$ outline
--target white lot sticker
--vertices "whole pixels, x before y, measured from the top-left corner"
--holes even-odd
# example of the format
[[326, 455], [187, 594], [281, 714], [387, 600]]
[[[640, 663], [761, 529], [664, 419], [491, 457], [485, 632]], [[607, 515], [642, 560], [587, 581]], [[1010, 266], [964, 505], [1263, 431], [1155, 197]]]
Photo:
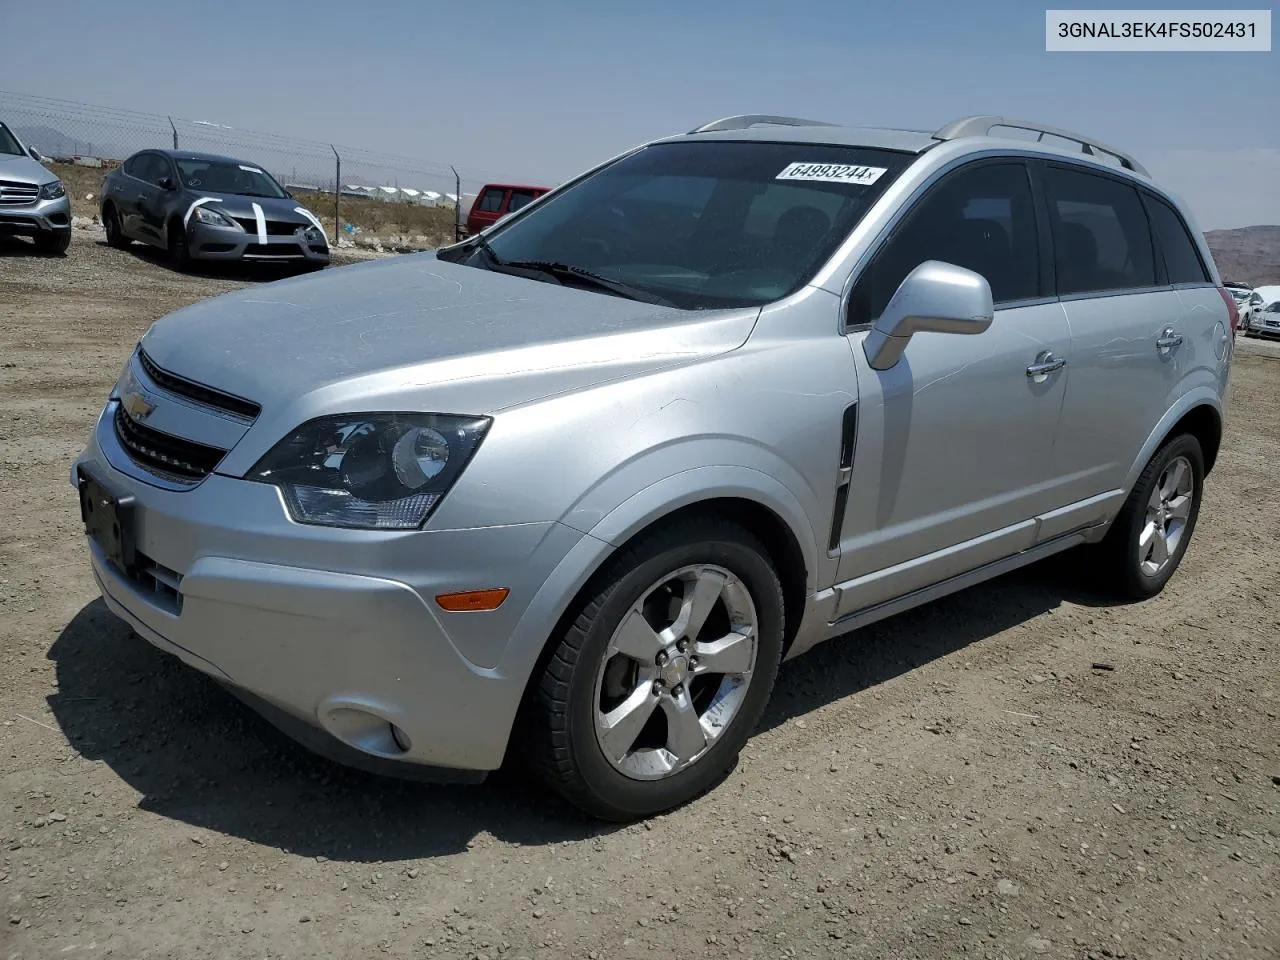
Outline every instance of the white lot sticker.
[[254, 214], [256, 223], [258, 244], [267, 244], [267, 236], [264, 212], [261, 206], [255, 202], [251, 204]]
[[241, 170], [256, 174], [262, 174], [263, 172], [261, 169], [254, 167], [241, 164], [239, 167]]
[[294, 207], [294, 211], [305, 217], [322, 233], [324, 233], [324, 228], [319, 219], [314, 214], [304, 207]]
[[221, 202], [218, 198], [208, 197], [202, 197], [193, 202], [188, 209], [184, 217], [184, 226], [188, 224], [196, 208], [208, 203], [214, 203]]
[[886, 168], [844, 164], [816, 163], [797, 162], [789, 165], [776, 176], [776, 180], [793, 180], [846, 183], [857, 185], [869, 185], [874, 183], [886, 172]]

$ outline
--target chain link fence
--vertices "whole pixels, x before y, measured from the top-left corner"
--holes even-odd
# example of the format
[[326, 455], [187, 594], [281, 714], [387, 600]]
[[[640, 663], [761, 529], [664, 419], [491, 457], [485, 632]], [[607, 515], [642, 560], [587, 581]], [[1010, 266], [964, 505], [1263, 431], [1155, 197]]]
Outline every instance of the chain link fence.
[[443, 208], [453, 212], [454, 234], [458, 234], [472, 199], [485, 182], [505, 178], [473, 168], [461, 172], [450, 164], [384, 153], [372, 149], [247, 130], [209, 120], [169, 116], [53, 98], [0, 91], [0, 118], [27, 144], [55, 162], [110, 168], [140, 149], [169, 147], [230, 155], [264, 167], [292, 192], [312, 193], [314, 206], [331, 205], [331, 210], [316, 209], [322, 218], [331, 213], [335, 242], [359, 228], [342, 216], [343, 203], [364, 209], [369, 200], [415, 208]]

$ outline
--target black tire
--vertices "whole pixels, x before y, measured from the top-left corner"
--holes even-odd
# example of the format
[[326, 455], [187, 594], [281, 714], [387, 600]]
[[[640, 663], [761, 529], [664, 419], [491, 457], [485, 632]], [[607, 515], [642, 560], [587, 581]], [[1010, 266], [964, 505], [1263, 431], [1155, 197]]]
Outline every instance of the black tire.
[[[1194, 533], [1204, 489], [1204, 459], [1200, 442], [1191, 434], [1181, 434], [1169, 439], [1154, 455], [1140, 475], [1124, 505], [1099, 547], [1101, 564], [1099, 569], [1106, 591], [1121, 600], [1143, 600], [1160, 593], [1179, 566]], [[1144, 573], [1139, 541], [1148, 523], [1148, 503], [1169, 466], [1180, 458], [1191, 464], [1192, 482], [1190, 509], [1176, 547], [1169, 554], [1168, 561], [1154, 574]]]
[[102, 222], [106, 236], [106, 241], [109, 246], [118, 249], [123, 249], [131, 245], [131, 240], [122, 234], [120, 218], [113, 204], [107, 204], [102, 211]]
[[[783, 642], [783, 599], [779, 579], [764, 547], [749, 532], [731, 521], [707, 518], [657, 530], [624, 550], [586, 589], [570, 627], [558, 638], [529, 704], [528, 722], [521, 725], [526, 760], [549, 787], [580, 810], [604, 820], [624, 822], [648, 817], [687, 803], [718, 784], [729, 773], [763, 713], [776, 678]], [[738, 710], [709, 748], [689, 765], [659, 780], [635, 780], [615, 768], [605, 755], [595, 734], [596, 680], [611, 637], [624, 616], [651, 585], [682, 568], [699, 563], [715, 564], [736, 576], [749, 593], [758, 620], [755, 665]]]
[[63, 256], [69, 248], [72, 238], [70, 229], [38, 233], [34, 238], [36, 247], [42, 254]]
[[175, 219], [170, 222], [166, 231], [166, 242], [169, 262], [172, 268], [178, 271], [184, 272], [190, 269], [192, 263], [189, 250], [185, 227], [181, 220]]

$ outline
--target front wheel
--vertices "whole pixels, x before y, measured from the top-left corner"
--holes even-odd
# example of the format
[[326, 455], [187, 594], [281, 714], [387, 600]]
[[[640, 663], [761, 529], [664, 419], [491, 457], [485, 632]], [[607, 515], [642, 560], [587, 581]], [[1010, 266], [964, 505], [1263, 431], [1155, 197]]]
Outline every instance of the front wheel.
[[727, 520], [705, 519], [653, 533], [618, 557], [582, 604], [575, 620], [559, 639], [537, 687], [530, 730], [533, 761], [544, 778], [563, 797], [586, 812], [606, 820], [625, 821], [650, 816], [681, 805], [716, 785], [731, 769], [764, 710], [777, 673], [783, 642], [783, 601], [778, 577], [765, 549], [749, 532]]
[[1140, 475], [1130, 495], [1101, 545], [1108, 590], [1123, 599], [1142, 600], [1158, 594], [1175, 572], [1187, 549], [1197, 521], [1204, 484], [1204, 464], [1202, 448], [1194, 436], [1183, 434], [1167, 442], [1154, 456]]
[[38, 234], [35, 238], [36, 247], [42, 253], [48, 255], [64, 255], [69, 248], [72, 238], [70, 229], [58, 230]]
[[191, 260], [185, 227], [181, 221], [175, 220], [168, 225], [166, 242], [168, 257], [171, 266], [178, 271], [187, 271], [191, 265]]

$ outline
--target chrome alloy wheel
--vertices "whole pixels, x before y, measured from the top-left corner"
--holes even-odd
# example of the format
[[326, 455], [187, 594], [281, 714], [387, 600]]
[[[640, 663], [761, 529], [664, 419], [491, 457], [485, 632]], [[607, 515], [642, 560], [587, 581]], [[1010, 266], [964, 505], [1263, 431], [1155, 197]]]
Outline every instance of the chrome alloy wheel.
[[1138, 558], [1141, 572], [1148, 577], [1156, 576], [1177, 552], [1187, 526], [1195, 494], [1194, 472], [1188, 459], [1182, 455], [1170, 461], [1161, 474], [1148, 501], [1145, 522], [1138, 539]]
[[729, 571], [716, 565], [699, 564], [678, 569], [651, 585], [630, 608], [611, 637], [595, 683], [594, 708], [596, 740], [609, 763], [626, 776], [640, 781], [666, 778], [698, 761], [736, 718], [750, 685], [757, 655], [758, 619], [754, 602], [744, 583]]

